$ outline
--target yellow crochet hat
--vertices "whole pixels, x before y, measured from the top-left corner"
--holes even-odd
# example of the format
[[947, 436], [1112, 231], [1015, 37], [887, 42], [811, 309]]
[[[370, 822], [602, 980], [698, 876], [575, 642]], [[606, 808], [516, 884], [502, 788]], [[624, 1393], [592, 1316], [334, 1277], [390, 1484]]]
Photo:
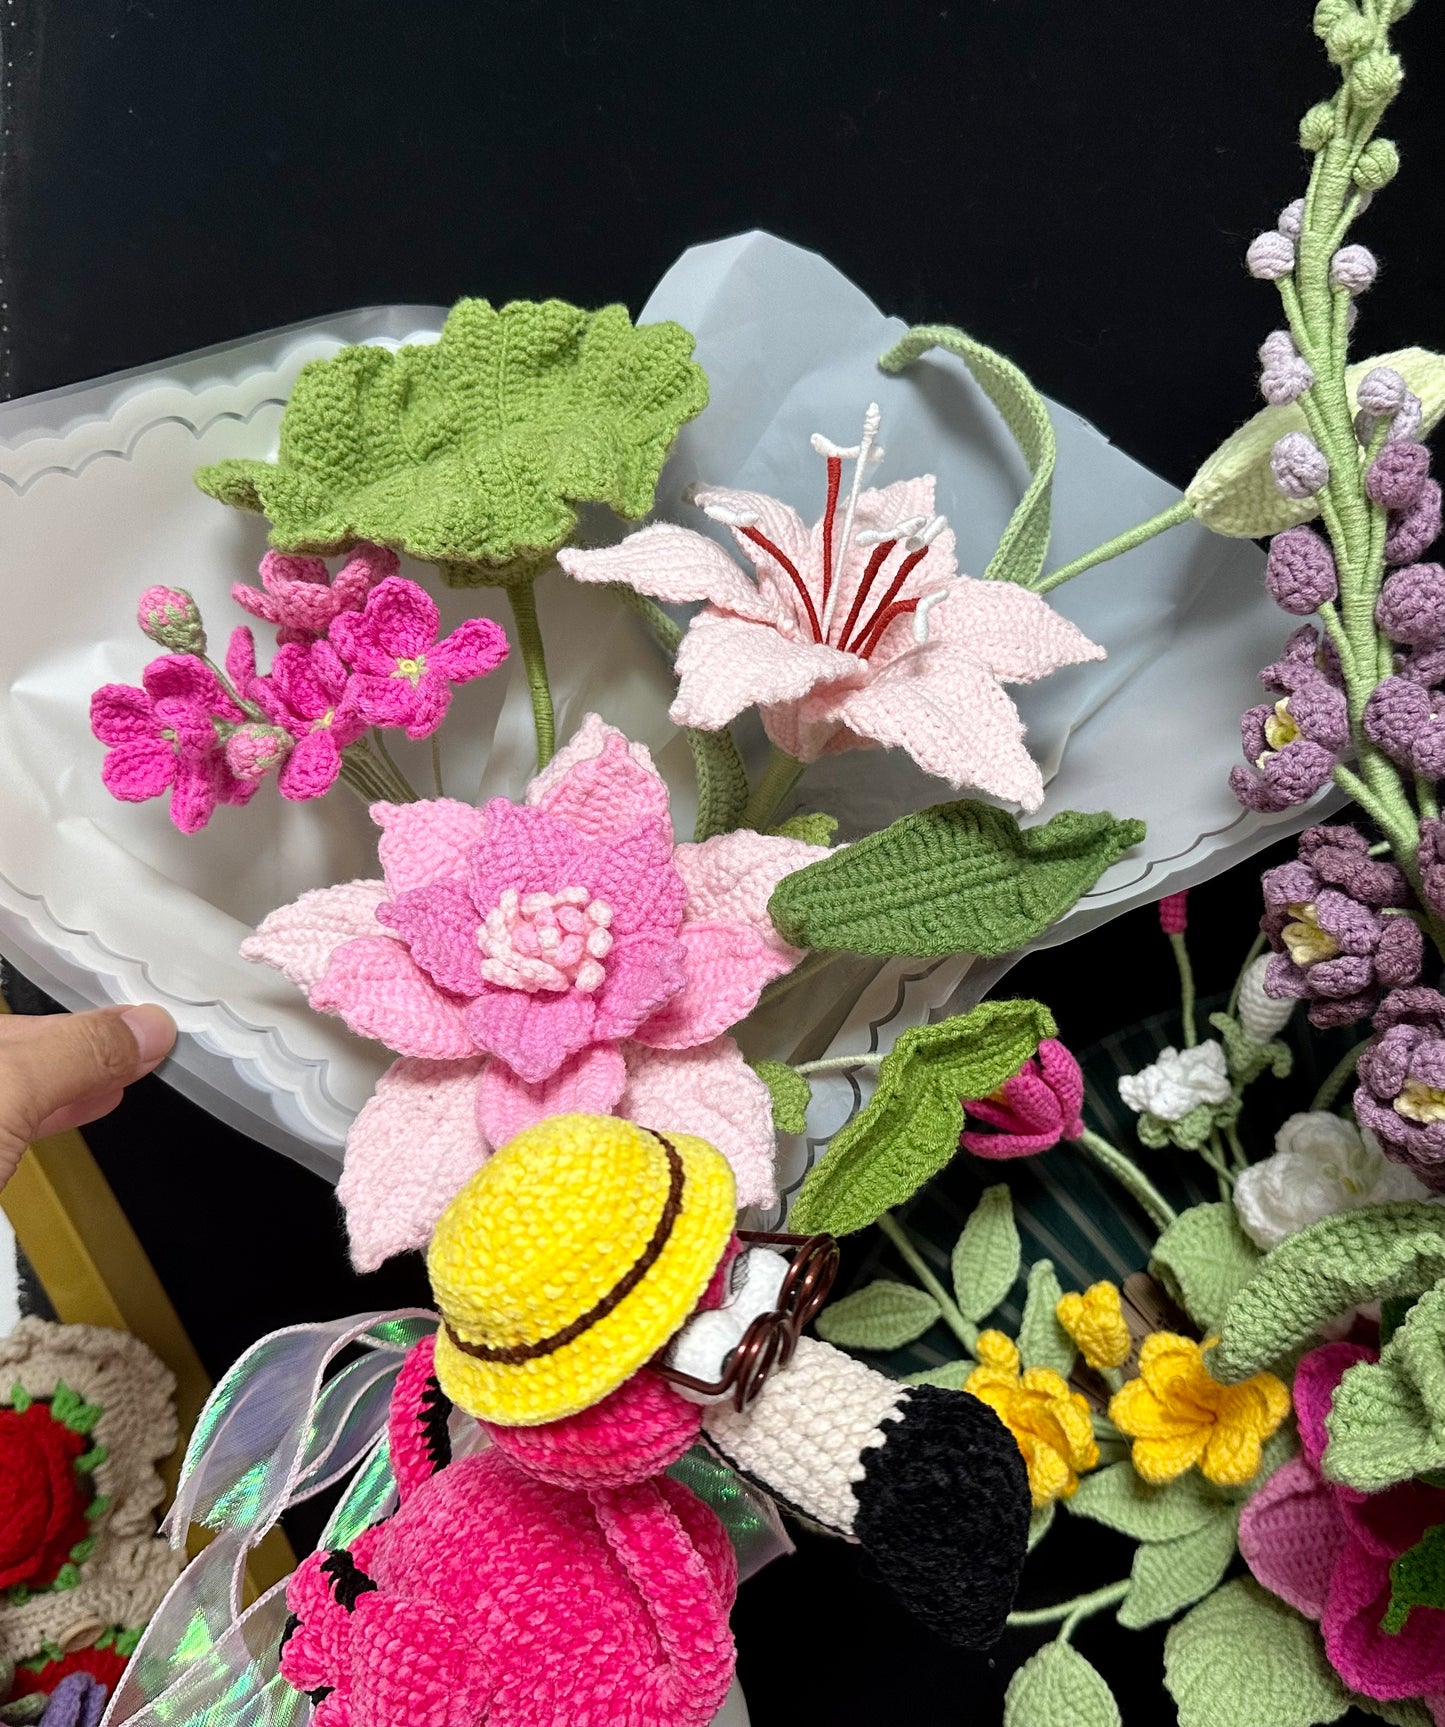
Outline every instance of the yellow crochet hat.
[[676, 1132], [662, 1135], [620, 1118], [575, 1114], [552, 1117], [520, 1133], [498, 1150], [457, 1195], [436, 1226], [428, 1254], [429, 1278], [443, 1321], [436, 1344], [435, 1367], [444, 1392], [458, 1407], [484, 1420], [517, 1427], [551, 1422], [590, 1406], [618, 1387], [651, 1357], [683, 1323], [707, 1287], [734, 1227], [736, 1206], [733, 1172], [724, 1157], [705, 1141]]

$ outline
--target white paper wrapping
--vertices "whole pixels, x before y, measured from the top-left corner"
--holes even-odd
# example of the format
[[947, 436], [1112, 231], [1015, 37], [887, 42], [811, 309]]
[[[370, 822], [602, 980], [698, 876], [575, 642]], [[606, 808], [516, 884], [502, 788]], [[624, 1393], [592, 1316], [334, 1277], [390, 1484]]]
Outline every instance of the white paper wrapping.
[[[276, 973], [240, 961], [238, 944], [263, 913], [310, 887], [375, 872], [374, 828], [344, 790], [315, 805], [287, 805], [268, 787], [246, 810], [224, 810], [194, 839], [175, 833], [161, 803], [123, 806], [104, 792], [87, 716], [89, 693], [103, 681], [135, 682], [151, 650], [133, 624], [136, 596], [157, 580], [190, 587], [218, 641], [243, 617], [226, 596], [233, 581], [254, 578], [265, 524], [221, 507], [193, 488], [193, 468], [229, 455], [272, 455], [285, 396], [302, 363], [352, 341], [426, 339], [441, 326], [441, 308], [396, 307], [349, 313], [98, 382], [0, 406], [0, 564], [7, 603], [0, 662], [11, 695], [0, 716], [0, 950], [71, 1006], [154, 998], [174, 1012], [184, 1034], [165, 1077], [226, 1122], [334, 1177], [347, 1127], [389, 1057], [313, 1011]], [[1050, 789], [1040, 820], [1065, 806], [1145, 818], [1150, 834], [1046, 939], [1057, 942], [1131, 906], [1200, 881], [1247, 856], [1290, 825], [1239, 810], [1224, 783], [1257, 668], [1273, 657], [1289, 625], [1264, 596], [1259, 552], [1188, 525], [1059, 589], [1052, 601], [1109, 651], [1107, 663], [1070, 669], [1017, 696]], [[712, 405], [683, 431], [659, 489], [659, 513], [706, 528], [682, 494], [696, 480], [724, 481], [776, 493], [812, 519], [822, 511], [822, 465], [807, 442], [813, 430], [852, 442], [870, 399], [884, 408], [882, 481], [932, 471], [966, 571], [981, 573], [1028, 477], [992, 407], [956, 360], [931, 355], [899, 379], [882, 376], [874, 362], [905, 330], [822, 259], [762, 233], [690, 249], [660, 283], [641, 317], [677, 319], [696, 333]], [[604, 592], [570, 586], [554, 573], [538, 589], [562, 737], [592, 708], [652, 748], [673, 792], [677, 831], [690, 834], [695, 802], [690, 751], [664, 720], [671, 682], [641, 623]], [[965, 978], [967, 960], [848, 967], [784, 999], [759, 1029], [751, 1054], [873, 1049], [942, 1007]], [[1062, 561], [1168, 506], [1178, 495], [1065, 408], [1051, 408], [1059, 442], [1052, 561]], [[519, 658], [459, 694], [443, 736], [448, 793], [519, 795], [530, 771], [533, 733]], [[899, 754], [831, 757], [802, 782], [805, 806], [830, 810], [853, 835], [949, 794]], [[505, 620], [505, 598], [490, 591], [439, 594], [446, 628], [476, 609]], [[808, 1140], [831, 1132], [853, 1092], [820, 1086]], [[419, 788], [431, 784], [426, 745], [396, 752]], [[753, 721], [739, 731], [751, 766], [766, 747]]]

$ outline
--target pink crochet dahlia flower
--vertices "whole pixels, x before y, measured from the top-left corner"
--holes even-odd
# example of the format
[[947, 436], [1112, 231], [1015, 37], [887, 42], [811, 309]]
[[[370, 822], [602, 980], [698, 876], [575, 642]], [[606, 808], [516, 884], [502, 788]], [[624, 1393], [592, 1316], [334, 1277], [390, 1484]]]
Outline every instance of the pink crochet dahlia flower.
[[1445, 1610], [1416, 1606], [1397, 1635], [1380, 1627], [1391, 1597], [1390, 1564], [1445, 1518], [1445, 1491], [1411, 1481], [1371, 1496], [1334, 1484], [1323, 1477], [1319, 1464], [1327, 1442], [1326, 1421], [1339, 1380], [1356, 1362], [1377, 1360], [1377, 1351], [1336, 1341], [1313, 1351], [1299, 1363], [1293, 1392], [1303, 1452], [1274, 1473], [1244, 1507], [1239, 1528], [1239, 1548], [1259, 1583], [1320, 1625], [1328, 1658], [1346, 1684], [1366, 1697], [1383, 1700], [1422, 1698], [1437, 1724], [1445, 1724]]
[[239, 582], [232, 587], [232, 599], [258, 619], [278, 626], [278, 642], [304, 644], [326, 634], [333, 620], [344, 611], [360, 611], [373, 587], [398, 572], [398, 558], [392, 550], [368, 544], [359, 545], [332, 578], [322, 558], [268, 550], [260, 563], [261, 589]]
[[[953, 535], [934, 513], [935, 478], [928, 475], [874, 490], [859, 487], [876, 421], [871, 415], [862, 445], [848, 451], [814, 438], [827, 461], [827, 507], [811, 530], [790, 506], [760, 493], [713, 487], [697, 488], [693, 499], [712, 518], [727, 525], [754, 569], [751, 580], [712, 538], [665, 522], [650, 526], [610, 548], [560, 551], [559, 562], [578, 581], [623, 583], [667, 603], [707, 602], [688, 627], [675, 664], [681, 682], [670, 715], [676, 723], [715, 731], [755, 704], [774, 744], [806, 763], [827, 752], [880, 745], [903, 748], [930, 774], [1036, 809], [1043, 798], [1042, 777], [1023, 744], [1024, 727], [1002, 684], [1034, 682], [1065, 665], [1103, 658], [1105, 652], [1036, 595], [1012, 583], [970, 579], [957, 573]], [[843, 458], [857, 458], [852, 495], [840, 504]]]
[[367, 1270], [394, 1252], [424, 1244], [443, 1208], [492, 1148], [539, 1119], [563, 1111], [617, 1112], [656, 1128], [692, 1131], [716, 1144], [734, 1165], [740, 1205], [773, 1203], [773, 1141], [770, 1094], [725, 1033], [751, 1010], [766, 982], [791, 970], [802, 955], [778, 936], [767, 915], [768, 898], [781, 877], [828, 854], [824, 848], [744, 830], [696, 844], [673, 845], [665, 786], [645, 749], [593, 716], [530, 786], [522, 805], [496, 798], [480, 809], [451, 800], [373, 806], [384, 878], [318, 890], [270, 915], [241, 951], [281, 969], [319, 1009], [339, 1014], [354, 1031], [382, 1042], [400, 1055], [351, 1129], [341, 1186], [356, 1263]]

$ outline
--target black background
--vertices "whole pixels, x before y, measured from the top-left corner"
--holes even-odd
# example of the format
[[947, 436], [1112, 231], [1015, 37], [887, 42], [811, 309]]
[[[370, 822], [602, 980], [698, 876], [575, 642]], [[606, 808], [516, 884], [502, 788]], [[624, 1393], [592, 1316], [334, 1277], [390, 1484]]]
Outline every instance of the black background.
[[[0, 386], [19, 395], [319, 314], [371, 303], [556, 296], [637, 308], [686, 245], [758, 225], [824, 253], [890, 313], [956, 323], [1015, 358], [1042, 389], [1094, 419], [1126, 451], [1181, 485], [1229, 428], [1255, 409], [1253, 349], [1279, 316], [1273, 291], [1244, 274], [1243, 247], [1305, 183], [1297, 117], [1334, 86], [1302, 0], [969, 0], [955, 4], [810, 0], [310, 3], [306, 0], [0, 0], [7, 83], [0, 109]], [[314, 1176], [225, 1132], [152, 1080], [90, 1136], [213, 1373], [270, 1327], [418, 1297], [420, 1276], [407, 1267], [362, 1280], [349, 1273], [329, 1191]], [[856, 1551], [803, 1538], [799, 1554], [746, 1586], [735, 1616], [755, 1723], [993, 1723], [1008, 1674], [1040, 1637], [1013, 1635], [989, 1658], [957, 1654], [915, 1629], [869, 1579]], [[1359, 352], [1445, 344], [1440, 278], [1444, 106], [1427, 79], [1445, 47], [1439, 0], [1425, 0], [1396, 33], [1413, 78], [1388, 119], [1405, 165], [1357, 230], [1384, 263], [1358, 333]], [[1170, 957], [1147, 912], [1019, 966], [1006, 988], [1046, 999], [1075, 1046], [1168, 1005], [1175, 991]], [[1077, 1640], [1113, 1681], [1131, 1727], [1173, 1719], [1158, 1682], [1158, 1641], [1093, 1621]], [[1194, 895], [1193, 934], [1205, 990], [1226, 988], [1257, 912], [1250, 871]], [[1104, 1532], [1078, 1526], [1049, 1568], [1030, 1568], [1030, 1599], [1054, 1599], [1117, 1576], [1128, 1555]]]

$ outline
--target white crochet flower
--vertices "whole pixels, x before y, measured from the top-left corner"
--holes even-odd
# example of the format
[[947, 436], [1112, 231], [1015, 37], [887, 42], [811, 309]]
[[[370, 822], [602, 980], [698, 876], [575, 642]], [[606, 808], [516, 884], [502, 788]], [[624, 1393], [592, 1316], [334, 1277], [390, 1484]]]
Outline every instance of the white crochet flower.
[[1224, 1048], [1218, 1041], [1208, 1040], [1183, 1052], [1167, 1046], [1161, 1053], [1156, 1062], [1133, 1075], [1119, 1078], [1118, 1093], [1125, 1104], [1142, 1114], [1146, 1112], [1165, 1122], [1178, 1122], [1201, 1104], [1223, 1104], [1231, 1095]]
[[1385, 1158], [1373, 1133], [1327, 1111], [1292, 1114], [1277, 1131], [1275, 1154], [1240, 1173], [1233, 1198], [1242, 1228], [1262, 1250], [1269, 1251], [1289, 1236], [1332, 1214], [1388, 1201], [1436, 1199], [1406, 1167]]

